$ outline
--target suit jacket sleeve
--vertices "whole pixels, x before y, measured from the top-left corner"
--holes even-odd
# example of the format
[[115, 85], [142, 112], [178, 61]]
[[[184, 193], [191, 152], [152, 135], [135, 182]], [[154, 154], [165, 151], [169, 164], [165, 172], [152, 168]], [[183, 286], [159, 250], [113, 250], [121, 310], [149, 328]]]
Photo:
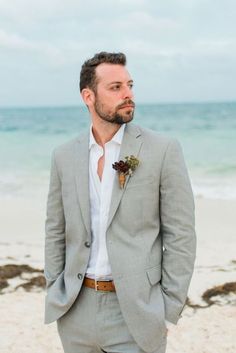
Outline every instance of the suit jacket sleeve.
[[161, 282], [163, 295], [165, 306], [165, 316], [167, 320], [175, 324], [177, 323], [185, 303], [189, 286], [193, 271], [196, 251], [195, 218], [194, 212], [195, 210], [193, 194], [181, 147], [177, 140], [173, 139], [168, 145], [163, 162], [161, 176], [160, 201], [161, 232], [163, 241], [162, 278]]
[[61, 182], [56, 163], [55, 151], [52, 156], [50, 181], [48, 197], [47, 204], [47, 214], [45, 226], [45, 231], [46, 235], [45, 242], [45, 260], [44, 275], [46, 280], [46, 284], [47, 288], [55, 281], [64, 268], [65, 260], [65, 221], [62, 198], [61, 189]]

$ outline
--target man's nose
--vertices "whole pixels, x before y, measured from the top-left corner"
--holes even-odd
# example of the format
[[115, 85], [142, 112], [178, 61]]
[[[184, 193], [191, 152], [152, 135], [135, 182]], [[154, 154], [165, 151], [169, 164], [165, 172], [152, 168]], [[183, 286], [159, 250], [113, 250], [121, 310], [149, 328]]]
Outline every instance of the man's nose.
[[131, 87], [128, 86], [124, 88], [123, 93], [123, 97], [121, 98], [126, 99], [132, 99], [134, 97], [133, 92]]

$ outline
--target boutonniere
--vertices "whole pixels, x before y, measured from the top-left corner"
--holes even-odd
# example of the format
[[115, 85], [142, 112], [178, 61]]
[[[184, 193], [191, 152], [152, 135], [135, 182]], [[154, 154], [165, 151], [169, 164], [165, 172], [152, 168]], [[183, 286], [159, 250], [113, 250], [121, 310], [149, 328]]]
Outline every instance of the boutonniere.
[[124, 188], [125, 180], [126, 180], [126, 176], [129, 175], [131, 176], [139, 164], [139, 160], [135, 157], [132, 154], [131, 156], [127, 156], [125, 157], [125, 161], [120, 160], [119, 162], [115, 162], [112, 166], [118, 173], [119, 177], [119, 184], [121, 188]]

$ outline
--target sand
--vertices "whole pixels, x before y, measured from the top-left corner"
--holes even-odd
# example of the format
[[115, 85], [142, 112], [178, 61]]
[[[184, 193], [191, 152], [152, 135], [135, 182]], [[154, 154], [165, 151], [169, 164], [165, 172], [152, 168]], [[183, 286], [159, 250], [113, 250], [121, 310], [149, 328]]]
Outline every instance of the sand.
[[[222, 296], [213, 297], [215, 304], [209, 306], [200, 298], [207, 289], [229, 282], [235, 282], [236, 274], [236, 253], [235, 248], [236, 240], [236, 219], [235, 215], [236, 205], [236, 200], [209, 200], [202, 198], [196, 198], [196, 227], [198, 242], [196, 265], [189, 291], [189, 299], [192, 305], [205, 306], [205, 308], [186, 306], [177, 326], [173, 326], [169, 329], [167, 353], [236, 353], [236, 294], [232, 293]], [[43, 322], [45, 290], [40, 287], [33, 287], [29, 292], [21, 287], [15, 290], [16, 285], [24, 283], [32, 277], [39, 277], [42, 273], [23, 273], [22, 279], [18, 276], [8, 280], [10, 285], [2, 290], [0, 297], [0, 353], [46, 353], [63, 352], [56, 328], [56, 322], [45, 326]], [[13, 264], [27, 264], [38, 269], [43, 269], [44, 220], [45, 216], [45, 202], [35, 202], [35, 200], [17, 200], [6, 199], [0, 209], [1, 219], [0, 265]]]

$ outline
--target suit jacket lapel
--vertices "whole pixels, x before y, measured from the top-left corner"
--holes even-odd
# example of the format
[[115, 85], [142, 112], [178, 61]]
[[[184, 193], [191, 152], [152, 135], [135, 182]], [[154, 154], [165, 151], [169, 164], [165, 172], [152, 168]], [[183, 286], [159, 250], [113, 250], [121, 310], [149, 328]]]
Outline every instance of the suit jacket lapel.
[[75, 179], [78, 198], [78, 202], [80, 206], [81, 211], [85, 227], [88, 233], [89, 237], [91, 237], [91, 226], [90, 215], [89, 192], [89, 133], [82, 136], [76, 141], [75, 146]]
[[[133, 155], [137, 158], [142, 144], [141, 133], [138, 127], [134, 125], [129, 123], [127, 124], [125, 129], [119, 157], [119, 160], [125, 160], [125, 156]], [[120, 188], [119, 183], [118, 177], [118, 173], [116, 173], [113, 186], [111, 201], [110, 208], [107, 225], [107, 229], [108, 229], [114, 217], [122, 197], [131, 176], [126, 176], [126, 181], [123, 189]]]

